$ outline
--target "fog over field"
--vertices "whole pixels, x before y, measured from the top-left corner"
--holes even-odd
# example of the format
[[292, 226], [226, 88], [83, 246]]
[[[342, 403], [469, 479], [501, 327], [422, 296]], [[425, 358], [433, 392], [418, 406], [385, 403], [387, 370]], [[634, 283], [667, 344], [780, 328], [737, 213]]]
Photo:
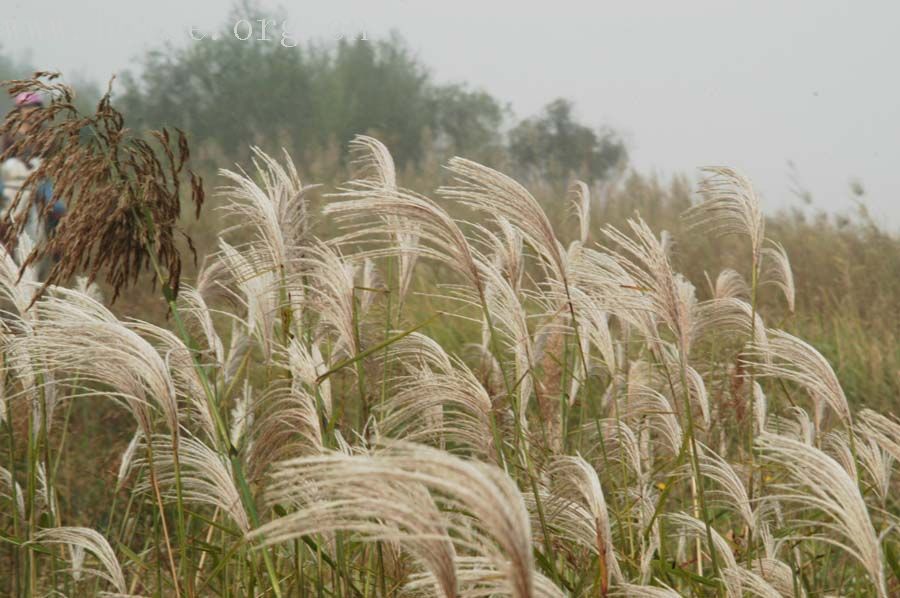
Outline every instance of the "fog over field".
[[[464, 81], [510, 103], [517, 117], [526, 117], [557, 96], [574, 99], [582, 121], [616, 128], [628, 141], [632, 165], [643, 172], [691, 172], [699, 165], [718, 163], [738, 166], [755, 181], [769, 210], [801, 204], [796, 189], [810, 191], [815, 206], [833, 211], [854, 210], [850, 181], [861, 181], [865, 202], [876, 218], [895, 230], [900, 226], [900, 180], [894, 166], [900, 153], [900, 85], [895, 75], [900, 44], [894, 30], [900, 14], [897, 3], [824, 1], [776, 2], [572, 2], [535, 3], [470, 1], [438, 2], [337, 0], [329, 2], [258, 3], [262, 10], [248, 10], [247, 21], [289, 15], [288, 30], [301, 42], [361, 34], [376, 39], [397, 30], [441, 81]], [[191, 26], [201, 32], [222, 24], [230, 5], [220, 0], [129, 2], [90, 0], [76, 3], [45, 0], [10, 3], [12, 10], [2, 9], [2, 47], [41, 66], [102, 81], [132, 65], [132, 58], [159, 44], [212, 43], [190, 40]], [[277, 43], [283, 23], [273, 33]]]
[[400, 1], [149, 0], [0, 3], [0, 389], [0, 596], [461, 598], [774, 598], [900, 596], [900, 211], [897, 205], [900, 119], [895, 6], [836, 2], [612, 2]]

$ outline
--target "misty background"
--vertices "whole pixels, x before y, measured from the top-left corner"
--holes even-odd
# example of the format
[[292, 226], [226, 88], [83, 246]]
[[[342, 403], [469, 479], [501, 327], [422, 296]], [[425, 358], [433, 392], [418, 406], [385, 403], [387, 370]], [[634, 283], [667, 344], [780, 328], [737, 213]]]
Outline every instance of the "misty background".
[[[249, 143], [274, 144], [281, 128], [289, 146], [315, 139], [316, 152], [341, 152], [354, 128], [403, 130], [385, 141], [402, 160], [420, 161], [429, 150], [457, 152], [490, 162], [506, 160], [535, 172], [605, 179], [624, 166], [666, 178], [679, 172], [695, 178], [698, 165], [727, 164], [742, 170], [756, 183], [767, 209], [787, 208], [847, 213], [863, 202], [875, 220], [893, 230], [900, 228], [900, 182], [893, 167], [900, 151], [900, 83], [895, 75], [900, 44], [894, 30], [900, 13], [897, 3], [824, 1], [782, 2], [574, 2], [532, 3], [455, 1], [442, 3], [401, 0], [231, 4], [218, 0], [124, 3], [105, 0], [7, 2], [0, 9], [0, 51], [6, 71], [25, 66], [61, 71], [85, 90], [102, 88], [111, 75], [117, 74], [116, 96], [124, 102], [126, 117], [147, 126], [178, 125], [217, 142], [208, 159], [237, 159]], [[253, 122], [255, 134], [232, 124], [263, 105], [272, 107], [268, 122]], [[223, 39], [241, 17], [255, 28], [246, 42]], [[268, 42], [258, 42], [260, 18], [279, 20]], [[279, 43], [284, 18], [298, 48], [283, 48]], [[221, 73], [229, 55], [248, 71]], [[397, 111], [393, 108], [412, 96], [420, 101], [415, 110]], [[383, 90], [369, 105], [358, 100], [372, 89]], [[217, 33], [221, 39], [191, 40], [192, 27], [196, 36]], [[557, 151], [562, 143], [578, 155], [564, 156]], [[554, 135], [562, 122], [569, 136]], [[313, 99], [302, 90], [319, 89]]]

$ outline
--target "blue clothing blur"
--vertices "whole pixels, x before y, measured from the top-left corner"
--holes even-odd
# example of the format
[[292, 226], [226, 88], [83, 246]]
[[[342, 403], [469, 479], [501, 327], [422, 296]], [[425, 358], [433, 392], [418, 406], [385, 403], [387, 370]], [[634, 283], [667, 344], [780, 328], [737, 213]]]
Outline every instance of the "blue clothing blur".
[[48, 179], [44, 179], [39, 185], [36, 191], [37, 197], [41, 204], [42, 208], [46, 208], [47, 205], [53, 203], [48, 215], [48, 227], [51, 231], [54, 230], [62, 216], [65, 214], [66, 209], [64, 203], [60, 200], [53, 200], [53, 183]]
[[[36, 192], [36, 197], [40, 203], [39, 205], [42, 211], [52, 201], [52, 207], [48, 215], [47, 225], [50, 231], [54, 230], [60, 220], [66, 211], [65, 204], [60, 200], [53, 200], [53, 183], [48, 179], [46, 179], [38, 185]], [[3, 197], [5, 186], [1, 177], [0, 180], [0, 197]]]

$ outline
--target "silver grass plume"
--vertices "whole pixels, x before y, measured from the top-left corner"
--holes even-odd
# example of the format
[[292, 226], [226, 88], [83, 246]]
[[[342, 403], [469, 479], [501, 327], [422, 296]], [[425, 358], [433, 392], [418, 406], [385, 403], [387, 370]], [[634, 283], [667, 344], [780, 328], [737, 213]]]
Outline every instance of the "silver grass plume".
[[656, 489], [647, 484], [642, 484], [631, 494], [637, 501], [636, 507], [638, 512], [637, 521], [640, 529], [645, 530], [641, 537], [639, 569], [639, 577], [640, 583], [645, 584], [650, 581], [654, 566], [653, 562], [661, 545], [661, 536], [659, 519], [655, 517], [656, 513], [656, 504], [659, 498]]
[[767, 329], [758, 311], [755, 315], [755, 325], [751, 326], [751, 319], [754, 315], [751, 305], [742, 299], [734, 297], [725, 297], [699, 303], [694, 311], [695, 320], [693, 334], [695, 340], [701, 338], [717, 335], [722, 335], [726, 338], [747, 338], [753, 332], [755, 345], [764, 350], [768, 343]]
[[608, 227], [603, 231], [609, 240], [620, 248], [617, 252], [610, 253], [632, 280], [631, 284], [625, 281], [621, 285], [629, 288], [633, 294], [643, 296], [649, 299], [652, 315], [662, 321], [675, 334], [679, 350], [685, 357], [689, 354], [693, 325], [693, 295], [688, 293], [683, 280], [675, 274], [661, 242], [653, 233], [643, 220], [629, 220], [628, 225], [635, 238], [633, 239], [613, 227]]
[[389, 483], [364, 472], [357, 473], [352, 481], [344, 477], [348, 468], [340, 464], [337, 459], [358, 462], [366, 456], [333, 455], [334, 479], [324, 479], [314, 473], [304, 481], [308, 486], [304, 488], [296, 484], [286, 495], [282, 489], [270, 490], [269, 499], [293, 505], [295, 510], [253, 532], [251, 539], [264, 532], [268, 544], [304, 535], [336, 531], [340, 530], [354, 532], [364, 541], [384, 541], [401, 544], [431, 575], [433, 592], [446, 597], [458, 596], [455, 562], [456, 550], [448, 532], [449, 522], [441, 513], [424, 486], [415, 482], [395, 480]]
[[[484, 307], [491, 316], [493, 328], [497, 333], [496, 338], [513, 355], [513, 372], [515, 397], [519, 422], [523, 430], [527, 428], [527, 408], [536, 383], [534, 340], [529, 329], [528, 320], [530, 316], [522, 304], [520, 295], [513, 289], [505, 276], [492, 264], [478, 260], [478, 269], [481, 273], [480, 282], [482, 286], [480, 290], [458, 285], [442, 285], [453, 299], [477, 309]], [[488, 351], [493, 336], [483, 318], [482, 353]], [[499, 347], [492, 347], [498, 351]]]
[[865, 435], [870, 439], [875, 441], [881, 448], [892, 456], [895, 460], [900, 461], [900, 424], [897, 420], [878, 413], [870, 409], [864, 409], [860, 414], [860, 419], [862, 423], [861, 433]]
[[[706, 543], [708, 533], [712, 540], [716, 553], [724, 562], [721, 570], [735, 569], [739, 567], [731, 547], [726, 539], [715, 529], [707, 526], [703, 521], [685, 513], [676, 512], [665, 515], [666, 519], [684, 536], [699, 539]], [[708, 550], [712, 549], [707, 545]]]
[[566, 497], [585, 509], [592, 519], [596, 552], [600, 563], [601, 592], [605, 594], [611, 582], [616, 583], [623, 581], [623, 575], [618, 563], [612, 537], [612, 531], [608, 509], [597, 471], [580, 456], [564, 456], [553, 460], [549, 465], [548, 470], [554, 483], [553, 488], [556, 495]]
[[[503, 573], [488, 559], [481, 557], [458, 556], [456, 560], [457, 571], [456, 575], [460, 588], [459, 596], [469, 597], [496, 596], [508, 594], [508, 587], [503, 577]], [[404, 598], [413, 596], [430, 597], [434, 595], [433, 589], [435, 582], [434, 576], [428, 571], [412, 574], [408, 582], [401, 590], [401, 594]], [[564, 598], [565, 594], [549, 579], [535, 570], [533, 593], [534, 598]]]
[[254, 395], [248, 380], [244, 380], [243, 392], [234, 398], [234, 405], [231, 411], [231, 423], [229, 427], [229, 438], [232, 446], [237, 447], [241, 447], [247, 437], [247, 431], [252, 428], [254, 422], [253, 403]]
[[701, 445], [701, 449], [698, 453], [701, 474], [716, 485], [716, 489], [709, 491], [707, 495], [712, 497], [720, 506], [734, 511], [743, 519], [743, 523], [757, 536], [758, 530], [758, 515], [755, 511], [743, 479], [729, 462], [713, 451]]
[[642, 384], [636, 383], [629, 385], [627, 404], [627, 418], [646, 419], [644, 426], [660, 435], [664, 441], [664, 445], [672, 455], [678, 455], [683, 446], [684, 436], [677, 411], [670, 402], [668, 398], [656, 390]]
[[[491, 398], [475, 374], [459, 359], [449, 356], [437, 342], [419, 333], [414, 333], [389, 348], [387, 359], [404, 363], [405, 372], [392, 381], [391, 393], [382, 408], [385, 414], [380, 424], [382, 431], [387, 437], [402, 438], [407, 441], [422, 442], [436, 439], [466, 448], [483, 458], [493, 458], [494, 454], [490, 417], [492, 406]], [[422, 417], [436, 411], [439, 417]]]
[[[37, 312], [30, 307], [41, 286], [34, 268], [28, 267], [22, 269], [19, 265], [31, 251], [33, 244], [27, 233], [23, 233], [14, 252], [10, 253], [6, 248], [0, 247], [0, 325], [0, 341], [5, 363], [0, 367], [3, 385], [0, 391], [0, 422], [7, 421], [8, 400], [18, 397], [18, 393], [6, 396], [6, 383], [11, 373], [23, 386], [22, 394], [35, 406], [42, 387], [48, 395], [51, 390], [51, 372], [44, 372], [44, 385], [39, 387], [40, 365], [30, 353], [27, 341], [33, 334], [33, 325]], [[32, 426], [36, 431], [40, 424], [39, 410], [34, 408]], [[48, 402], [48, 410], [53, 406]]]
[[330, 418], [332, 411], [331, 379], [319, 379], [328, 369], [328, 365], [321, 352], [319, 343], [313, 340], [309, 345], [294, 337], [287, 349], [288, 367], [293, 378], [306, 386], [307, 392], [316, 393], [323, 403], [325, 414]]
[[527, 429], [527, 413], [529, 402], [535, 386], [535, 351], [532, 337], [528, 325], [528, 315], [519, 297], [499, 271], [485, 264], [482, 269], [485, 283], [485, 295], [490, 312], [501, 339], [508, 347], [514, 358], [515, 380], [518, 384], [518, 401], [517, 406], [520, 423], [523, 430]]
[[194, 364], [193, 351], [186, 346], [179, 336], [164, 328], [141, 321], [134, 321], [126, 324], [129, 329], [133, 330], [154, 343], [158, 351], [165, 361], [171, 376], [177, 396], [184, 399], [187, 408], [180, 410], [179, 415], [185, 423], [197, 422], [209, 440], [214, 442], [217, 436], [215, 423], [207, 401], [205, 389]]
[[[462, 550], [474, 552], [490, 560], [506, 581], [506, 592], [520, 598], [532, 596], [534, 580], [529, 516], [522, 497], [512, 480], [497, 468], [480, 463], [465, 461], [438, 450], [419, 445], [391, 441], [371, 454], [334, 454], [290, 460], [275, 467], [267, 493], [268, 501], [277, 503], [301, 500], [311, 484], [322, 500], [315, 503], [323, 514], [347, 504], [366, 504], [367, 508], [400, 509], [407, 511], [404, 520], [394, 517], [395, 524], [436, 525], [434, 515], [411, 503], [412, 493], [391, 490], [400, 486], [423, 486], [441, 506], [444, 520], [452, 524], [454, 541]], [[250, 533], [250, 540], [264, 538], [264, 544], [271, 544], [307, 534], [309, 526], [316, 524], [302, 510], [273, 521]], [[413, 530], [407, 536], [424, 539], [437, 538], [446, 543], [447, 535]], [[366, 511], [353, 507], [349, 515], [355, 519]], [[345, 498], [330, 500], [331, 495]]]
[[883, 555], [879, 539], [871, 521], [867, 507], [856, 482], [836, 460], [814, 447], [790, 438], [764, 433], [757, 438], [757, 444], [764, 459], [785, 468], [791, 479], [786, 483], [774, 485], [775, 498], [787, 502], [792, 502], [803, 508], [813, 508], [828, 517], [829, 521], [797, 521], [794, 525], [810, 525], [822, 527], [830, 535], [816, 538], [830, 543], [844, 550], [860, 562], [868, 573], [878, 596], [884, 598], [888, 596], [886, 586]]
[[484, 251], [492, 257], [491, 261], [495, 268], [502, 272], [512, 288], [519, 292], [521, 288], [525, 267], [523, 249], [523, 238], [521, 232], [502, 216], [497, 216], [495, 220], [499, 234], [480, 224], [473, 223], [473, 236], [485, 247]]
[[302, 259], [307, 279], [305, 304], [319, 316], [319, 326], [323, 332], [331, 332], [336, 336], [332, 354], [358, 355], [362, 350], [357, 333], [356, 278], [357, 265], [343, 256], [337, 248], [319, 241], [307, 247], [307, 256]]
[[[218, 299], [226, 299], [238, 312], [245, 304], [227, 285], [237, 282], [228, 270], [226, 262], [220, 259], [215, 259], [208, 262], [205, 259], [197, 276], [196, 287], [183, 285], [179, 297], [181, 308], [186, 316], [185, 320], [190, 329], [197, 329], [206, 342], [203, 358], [204, 363], [209, 359], [221, 369], [221, 383], [226, 388], [230, 386], [249, 345], [248, 331], [246, 322], [226, 309], [214, 309], [209, 306], [211, 302]], [[228, 348], [224, 343], [213, 320], [214, 316], [224, 316], [230, 320], [231, 333]]]
[[768, 399], [759, 383], [754, 380], [752, 385], [751, 392], [755, 395], [752, 404], [755, 409], [754, 417], [756, 426], [755, 434], [765, 429], [768, 416]]
[[855, 437], [852, 444], [847, 432], [833, 431], [828, 434], [826, 441], [831, 441], [835, 449], [836, 455], [849, 473], [855, 478], [859, 479], [860, 470], [865, 473], [871, 485], [872, 490], [884, 506], [891, 492], [891, 479], [893, 472], [895, 457], [879, 443], [878, 438], [870, 434], [866, 434], [867, 428], [863, 427]]
[[137, 450], [143, 441], [143, 433], [142, 428], [138, 427], [132, 437], [121, 457], [116, 479], [116, 490], [120, 489], [129, 476], [133, 468], [134, 458]]
[[570, 187], [569, 191], [572, 198], [571, 205], [577, 217], [579, 225], [579, 241], [582, 246], [586, 244], [588, 240], [590, 232], [590, 220], [592, 203], [590, 189], [587, 184], [581, 181], [575, 181]]
[[19, 238], [17, 246], [13, 254], [4, 247], [0, 247], [0, 296], [15, 309], [15, 313], [4, 312], [16, 318], [27, 320], [33, 319], [33, 313], [29, 312], [29, 308], [42, 284], [38, 279], [35, 267], [27, 266], [23, 269], [19, 266], [32, 250], [34, 244], [27, 234], [23, 233]]
[[645, 468], [645, 458], [642, 454], [638, 435], [628, 424], [621, 420], [607, 419], [600, 422], [608, 460], [613, 463], [623, 464], [634, 475], [636, 480], [635, 485], [639, 493], [645, 484], [649, 483], [648, 473]]
[[[579, 249], [578, 258], [570, 263], [571, 282], [570, 287], [570, 295], [573, 302], [578, 302], [577, 307], [584, 308], [587, 303], [593, 303], [594, 307], [612, 315], [636, 328], [648, 339], [656, 339], [658, 335], [656, 310], [651, 296], [623, 263], [617, 255], [598, 251], [587, 247]], [[564, 289], [558, 289], [551, 285], [550, 293], [560, 302], [565, 301]]]
[[114, 551], [104, 537], [93, 529], [81, 527], [57, 527], [38, 531], [34, 537], [34, 542], [48, 544], [64, 544], [77, 547], [92, 554], [102, 566], [103, 570], [92, 570], [93, 574], [111, 584], [119, 595], [127, 595], [128, 591], [123, 572]]
[[852, 417], [849, 405], [841, 385], [831, 366], [822, 354], [808, 343], [784, 331], [776, 330], [768, 332], [768, 340], [764, 346], [754, 345], [752, 359], [755, 375], [762, 377], [776, 377], [793, 382], [805, 389], [816, 406], [817, 415], [822, 405], [826, 405], [832, 409], [846, 425], [852, 425]]
[[381, 280], [375, 261], [369, 258], [363, 260], [362, 266], [357, 268], [359, 279], [357, 290], [360, 294], [357, 311], [359, 320], [364, 320], [374, 302], [378, 292], [386, 289], [386, 286]]
[[[571, 380], [568, 392], [568, 402], [569, 406], [574, 405], [578, 398], [581, 387], [586, 382], [594, 367], [591, 352], [591, 343], [603, 342], [602, 338], [604, 333], [602, 327], [605, 322], [605, 317], [601, 317], [600, 319], [592, 321], [587, 325], [588, 330], [584, 333], [580, 335], [576, 342], [580, 341], [581, 346], [577, 350], [579, 356], [583, 356], [586, 362], [582, 371], [581, 376], [574, 372], [571, 373]], [[617, 372], [611, 374], [614, 378]]]
[[743, 598], [747, 596], [755, 598], [782, 598], [782, 593], [761, 576], [754, 572], [739, 566], [740, 567], [725, 569], [722, 573], [725, 582], [727, 594], [732, 598]]
[[250, 335], [252, 331], [248, 329], [246, 322], [236, 318], [231, 320], [231, 330], [229, 346], [223, 366], [222, 371], [223, 380], [227, 383], [232, 383], [240, 371], [241, 365], [247, 357], [248, 353], [252, 348]]
[[252, 423], [247, 433], [250, 450], [248, 452], [248, 472], [252, 479], [259, 479], [276, 461], [307, 455], [320, 454], [324, 448], [321, 412], [317, 407], [315, 397], [303, 387], [297, 380], [293, 380], [289, 385], [285, 383], [273, 384], [251, 405]]
[[789, 311], [793, 313], [795, 309], [795, 299], [796, 291], [792, 268], [785, 249], [781, 244], [770, 240], [771, 247], [767, 247], [762, 250], [763, 267], [761, 274], [761, 284], [770, 284], [776, 286], [783, 294], [787, 303]]
[[569, 314], [564, 304], [535, 332], [533, 343], [534, 358], [541, 375], [534, 377], [533, 384], [542, 424], [541, 437], [546, 448], [553, 454], [561, 453], [563, 441], [563, 424], [561, 416], [561, 397], [566, 393], [562, 385], [565, 371], [563, 365], [565, 359], [567, 339], [570, 335]]
[[714, 286], [712, 289], [713, 298], [718, 299], [732, 298], [741, 299], [747, 299], [750, 295], [750, 290], [749, 286], [741, 274], [731, 268], [726, 268], [719, 272]]
[[759, 558], [753, 560], [753, 571], [764, 579], [783, 595], [792, 598], [800, 598], [807, 595], [801, 586], [799, 595], [795, 592], [794, 577], [793, 569], [787, 564], [782, 561], [772, 558]]
[[34, 335], [26, 339], [29, 354], [38, 356], [49, 371], [62, 373], [81, 384], [96, 383], [113, 388], [112, 392], [85, 390], [90, 394], [105, 395], [124, 400], [145, 432], [149, 433], [151, 415], [149, 409], [151, 400], [161, 409], [172, 433], [177, 435], [179, 427], [178, 408], [175, 385], [164, 359], [149, 342], [119, 320], [105, 307], [93, 299], [76, 291], [57, 288], [52, 296], [45, 296], [36, 304], [38, 315], [34, 329]]
[[36, 474], [38, 485], [36, 490], [39, 504], [46, 509], [46, 512], [50, 515], [52, 520], [58, 521], [59, 507], [57, 496], [56, 488], [49, 483], [46, 469], [43, 463], [38, 463], [36, 469]]
[[213, 321], [213, 312], [208, 305], [205, 298], [200, 290], [183, 284], [180, 291], [178, 299], [182, 306], [183, 311], [200, 330], [206, 345], [209, 357], [216, 365], [221, 366], [225, 364], [225, 348]]
[[[386, 194], [397, 191], [396, 171], [391, 153], [379, 140], [363, 135], [357, 135], [350, 143], [350, 149], [354, 157], [353, 163], [359, 170], [356, 178], [370, 181], [376, 185], [380, 185]], [[418, 254], [417, 250], [420, 237], [420, 227], [394, 214], [385, 214], [383, 218], [387, 226], [392, 232], [395, 244], [399, 251], [399, 265], [398, 314], [401, 308], [411, 283]]]
[[685, 369], [686, 384], [687, 388], [683, 388], [680, 378], [673, 378], [672, 385], [676, 393], [680, 395], [689, 397], [691, 404], [699, 409], [705, 428], [708, 429], [711, 422], [711, 413], [709, 399], [705, 384], [701, 374], [688, 364]]
[[241, 251], [219, 238], [219, 251], [216, 257], [222, 268], [227, 271], [236, 290], [229, 289], [232, 298], [243, 307], [246, 315], [241, 321], [245, 328], [247, 336], [255, 338], [266, 359], [270, 359], [276, 349], [277, 341], [274, 330], [280, 304], [279, 291], [279, 281], [276, 275], [259, 256], [257, 252], [247, 249]]
[[[348, 242], [365, 240], [371, 242], [372, 237], [382, 234], [393, 240], [398, 232], [397, 226], [410, 227], [418, 234], [420, 242], [415, 248], [417, 255], [445, 263], [464, 277], [480, 294], [484, 293], [478, 261], [485, 262], [484, 258], [471, 246], [456, 221], [442, 208], [431, 199], [405, 189], [387, 190], [377, 181], [361, 179], [346, 184], [329, 197], [337, 199], [324, 207], [324, 215], [333, 217], [334, 221], [351, 230], [338, 241]], [[409, 247], [399, 248], [392, 245], [386, 248], [366, 251], [363, 255], [371, 257], [402, 254], [413, 250]], [[372, 216], [382, 221], [378, 225], [371, 222]]]
[[520, 184], [511, 178], [493, 169], [463, 158], [454, 157], [446, 167], [455, 176], [455, 185], [441, 187], [437, 193], [494, 217], [499, 215], [507, 219], [521, 231], [525, 239], [540, 256], [543, 264], [548, 268], [553, 279], [567, 286], [567, 268], [564, 249], [558, 240], [554, 230], [543, 209], [534, 197]]
[[[249, 519], [245, 510], [228, 462], [217, 452], [198, 439], [183, 433], [177, 440], [178, 451], [177, 455], [183, 501], [216, 507], [228, 515], [233, 522], [245, 533], [250, 529]], [[169, 500], [175, 500], [176, 470], [175, 457], [170, 436], [156, 435], [153, 439], [154, 465], [159, 483], [170, 488]], [[150, 482], [145, 479], [139, 486], [140, 491], [150, 491]], [[144, 458], [135, 462], [143, 466], [149, 466]]]
[[221, 232], [223, 236], [235, 230], [250, 231], [254, 234], [250, 245], [260, 256], [267, 269], [274, 271], [279, 276], [290, 272], [293, 260], [298, 256], [307, 237], [309, 226], [305, 193], [309, 189], [303, 187], [289, 154], [284, 150], [284, 166], [257, 147], [253, 147], [253, 162], [257, 177], [263, 182], [261, 187], [245, 172], [238, 173], [224, 169], [219, 172], [230, 184], [219, 189], [227, 203], [221, 208], [232, 224]]
[[860, 479], [856, 458], [853, 454], [853, 449], [851, 449], [849, 437], [843, 434], [838, 430], [833, 430], [825, 435], [821, 448], [830, 456], [836, 460], [845, 470], [851, 478], [858, 480]]
[[[0, 491], [0, 497], [7, 498], [12, 501], [15, 496], [15, 505], [20, 519], [25, 520], [25, 510], [24, 495], [20, 486], [9, 471], [0, 465]], [[8, 495], [3, 487], [9, 489]]]
[[737, 171], [727, 167], [711, 166], [700, 169], [707, 175], [700, 183], [699, 192], [703, 199], [684, 214], [694, 226], [707, 225], [720, 234], [736, 234], [748, 236], [751, 242], [754, 269], [759, 265], [764, 238], [765, 223], [759, 200], [749, 180]]
[[809, 445], [815, 445], [817, 442], [817, 431], [807, 411], [797, 406], [789, 406], [786, 411], [792, 418], [785, 416], [772, 415], [767, 418], [767, 431], [775, 434], [789, 437]]
[[[614, 375], [619, 369], [614, 339], [610, 330], [609, 319], [609, 313], [601, 308], [597, 301], [578, 287], [573, 286], [571, 290], [572, 300], [576, 307], [582, 336], [600, 355], [602, 364], [610, 375]], [[588, 350], [584, 354], [588, 356]]]

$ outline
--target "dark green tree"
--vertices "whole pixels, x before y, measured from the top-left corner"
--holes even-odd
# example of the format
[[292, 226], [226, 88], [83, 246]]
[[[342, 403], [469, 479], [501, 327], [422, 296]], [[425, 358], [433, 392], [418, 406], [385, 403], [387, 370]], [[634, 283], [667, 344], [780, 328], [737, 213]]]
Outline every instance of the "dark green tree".
[[316, 78], [316, 113], [320, 120], [320, 141], [335, 140], [343, 147], [355, 134], [368, 133], [378, 136], [391, 150], [400, 166], [422, 158], [422, 133], [430, 127], [431, 121], [428, 98], [430, 85], [429, 73], [411, 54], [397, 36], [382, 41], [362, 40], [349, 41], [341, 40], [335, 49], [321, 49], [312, 68]]
[[231, 29], [238, 18], [257, 24], [252, 7], [234, 12], [215, 40], [208, 38], [179, 47], [165, 46], [147, 53], [134, 72], [125, 75], [121, 104], [130, 122], [141, 128], [179, 127], [189, 133], [195, 146], [218, 148], [216, 153], [233, 160], [245, 161], [251, 144], [270, 152], [286, 146], [298, 160], [314, 158], [326, 148], [337, 147], [345, 153], [348, 141], [361, 132], [375, 135], [389, 146], [399, 167], [419, 162], [430, 150], [484, 157], [502, 148], [501, 125], [505, 112], [490, 95], [458, 85], [436, 85], [427, 69], [396, 34], [384, 39], [343, 39], [332, 45], [311, 43], [291, 48], [282, 47], [274, 30], [270, 41], [260, 41], [258, 30], [242, 42]]
[[557, 99], [546, 106], [540, 115], [524, 120], [511, 130], [509, 136], [509, 150], [514, 166], [524, 170], [525, 175], [540, 178], [547, 178], [557, 181], [575, 177], [590, 181], [602, 180], [610, 176], [615, 169], [624, 165], [627, 160], [627, 151], [623, 142], [612, 131], [594, 129], [575, 120], [573, 113], [573, 104], [569, 100]]
[[213, 143], [226, 156], [233, 159], [246, 157], [251, 144], [270, 150], [284, 145], [293, 150], [302, 150], [304, 142], [315, 137], [311, 74], [305, 63], [305, 50], [301, 48], [284, 48], [276, 42], [262, 42], [252, 37], [244, 42], [236, 38], [230, 28], [224, 27], [215, 40], [194, 41], [183, 47], [166, 46], [151, 51], [141, 59], [137, 72], [126, 73], [123, 79], [125, 90], [121, 103], [129, 121], [142, 128], [177, 127], [189, 132], [195, 144]]
[[501, 128], [509, 114], [509, 109], [486, 92], [468, 89], [465, 85], [449, 84], [434, 88], [432, 95], [432, 109], [433, 127], [437, 134], [436, 144], [439, 152], [449, 155], [459, 155], [481, 161], [494, 162], [503, 150]]

